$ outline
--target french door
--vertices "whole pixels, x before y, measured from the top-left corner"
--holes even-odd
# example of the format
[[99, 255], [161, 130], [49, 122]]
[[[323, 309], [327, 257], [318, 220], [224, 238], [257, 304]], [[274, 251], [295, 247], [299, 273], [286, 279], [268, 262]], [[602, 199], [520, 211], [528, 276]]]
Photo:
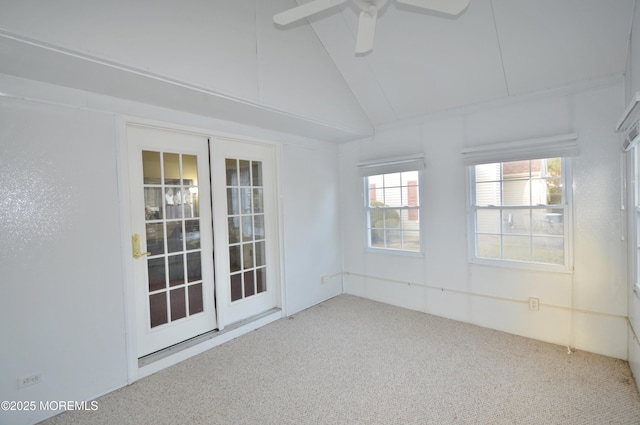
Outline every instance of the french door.
[[127, 127], [131, 237], [131, 259], [135, 297], [137, 356], [142, 357], [194, 337], [270, 310], [278, 306], [280, 299], [275, 146], [130, 123]]
[[216, 254], [217, 298], [220, 319], [223, 324], [230, 324], [269, 310], [278, 305], [279, 287], [277, 235], [275, 150], [273, 146], [223, 138], [212, 138], [211, 143], [211, 158], [214, 205], [216, 238], [215, 245]]
[[206, 136], [128, 124], [127, 131], [132, 236], [131, 237], [137, 331], [137, 355], [141, 357], [214, 329], [217, 325], [214, 292], [213, 246], [208, 141]]

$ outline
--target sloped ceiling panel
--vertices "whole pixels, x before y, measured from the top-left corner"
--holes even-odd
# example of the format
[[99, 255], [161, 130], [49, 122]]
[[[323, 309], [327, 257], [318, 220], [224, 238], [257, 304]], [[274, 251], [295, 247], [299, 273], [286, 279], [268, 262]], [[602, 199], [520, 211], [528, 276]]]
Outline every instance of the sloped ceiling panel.
[[625, 70], [628, 43], [635, 0], [617, 0], [613, 1], [591, 0], [492, 0], [510, 95], [535, 91], [613, 75], [621, 75]]
[[194, 1], [145, 0], [135, 1], [122, 0], [100, 1], [72, 0], [36, 0], [20, 2], [9, 0], [0, 0], [0, 27], [11, 32], [68, 49], [98, 57], [133, 68], [146, 71], [249, 101], [258, 101], [255, 14], [254, 0]]
[[311, 28], [303, 24], [288, 38], [272, 24], [273, 7], [287, 8], [295, 4], [290, 0], [263, 2], [256, 0], [185, 1], [153, 0], [114, 0], [110, 2], [74, 0], [16, 2], [8, 0], [0, 0], [0, 73], [33, 79], [136, 101], [314, 138], [339, 142], [373, 135], [373, 127]]
[[274, 26], [273, 15], [295, 6], [295, 2], [288, 0], [272, 0], [267, 2], [259, 2], [258, 51], [260, 66], [260, 103], [281, 110], [310, 117], [350, 131], [370, 127], [371, 124], [343, 77], [313, 30], [306, 22], [284, 28]]

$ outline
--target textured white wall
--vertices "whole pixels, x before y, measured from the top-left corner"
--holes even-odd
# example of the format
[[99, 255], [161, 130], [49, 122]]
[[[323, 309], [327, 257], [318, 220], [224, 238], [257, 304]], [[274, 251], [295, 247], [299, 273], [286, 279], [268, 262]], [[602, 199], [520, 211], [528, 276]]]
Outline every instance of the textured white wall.
[[[122, 266], [116, 162], [115, 126], [113, 116], [10, 99], [0, 97], [0, 235], [0, 292], [0, 329], [1, 333], [0, 400], [72, 400], [83, 401], [126, 384], [127, 380]], [[0, 412], [0, 423], [13, 424], [33, 423], [55, 413], [39, 411], [27, 412]], [[42, 383], [22, 389], [17, 389], [18, 377], [42, 373]]]
[[[621, 182], [619, 140], [613, 131], [620, 110], [623, 88], [621, 81], [615, 85], [593, 88], [576, 94], [539, 97], [513, 104], [435, 118], [424, 122], [380, 131], [374, 140], [352, 142], [341, 147], [342, 199], [344, 214], [345, 285], [348, 292], [422, 311], [551, 342], [627, 359], [626, 308], [625, 245], [622, 241]], [[574, 176], [574, 252], [575, 273], [571, 274], [536, 272], [467, 263], [466, 175], [460, 152], [463, 147], [535, 138], [575, 132], [579, 135], [580, 155], [573, 160]], [[364, 250], [362, 192], [362, 184], [356, 169], [359, 161], [420, 152], [425, 152], [427, 166], [421, 196], [426, 219], [424, 258], [369, 253]], [[528, 297], [540, 298], [540, 312], [528, 311]], [[407, 283], [427, 285], [429, 289]]]
[[342, 256], [340, 238], [340, 216], [337, 156], [337, 146], [304, 147], [288, 144], [283, 146], [283, 164], [282, 168], [284, 245], [285, 249], [286, 290], [287, 314], [292, 314], [332, 297], [342, 293]]

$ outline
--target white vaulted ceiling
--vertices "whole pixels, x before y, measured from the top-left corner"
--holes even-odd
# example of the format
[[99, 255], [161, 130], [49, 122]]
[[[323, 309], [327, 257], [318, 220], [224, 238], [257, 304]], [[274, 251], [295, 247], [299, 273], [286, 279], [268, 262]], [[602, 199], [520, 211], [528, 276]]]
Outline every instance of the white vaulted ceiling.
[[271, 16], [309, 0], [138, 0], [114, 0], [107, 2], [96, 0], [0, 0], [0, 73], [35, 80], [313, 138], [341, 142], [372, 136], [376, 128], [470, 106], [620, 77], [625, 72], [635, 0], [473, 0], [459, 17], [451, 18], [390, 1], [379, 14], [373, 52], [360, 57], [354, 53], [359, 8], [350, 1], [305, 20], [282, 27], [274, 25]]

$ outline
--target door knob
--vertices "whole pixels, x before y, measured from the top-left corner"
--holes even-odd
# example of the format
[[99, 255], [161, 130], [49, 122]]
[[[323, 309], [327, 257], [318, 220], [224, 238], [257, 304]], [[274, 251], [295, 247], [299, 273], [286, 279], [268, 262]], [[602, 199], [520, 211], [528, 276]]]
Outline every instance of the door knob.
[[138, 259], [144, 256], [151, 255], [151, 253], [149, 252], [141, 252], [140, 243], [140, 236], [137, 232], [132, 235], [132, 254], [133, 258]]

